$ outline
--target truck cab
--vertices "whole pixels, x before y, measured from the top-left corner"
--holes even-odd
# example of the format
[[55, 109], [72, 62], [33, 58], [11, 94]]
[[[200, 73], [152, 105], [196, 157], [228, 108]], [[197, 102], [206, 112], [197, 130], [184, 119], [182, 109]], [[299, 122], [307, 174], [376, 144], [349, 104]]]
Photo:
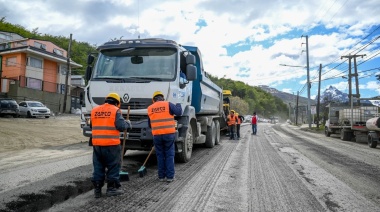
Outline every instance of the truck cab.
[[[212, 126], [214, 117], [207, 116], [211, 114], [220, 118], [222, 91], [206, 77], [203, 66], [199, 49], [195, 47], [178, 45], [175, 41], [152, 38], [150, 39], [135, 39], [111, 41], [99, 46], [97, 54], [90, 54], [87, 62], [86, 79], [88, 83], [85, 89], [84, 102], [85, 108], [83, 134], [91, 138], [91, 129], [89, 125], [91, 111], [94, 107], [103, 104], [108, 93], [115, 92], [122, 98], [120, 108], [125, 118], [130, 108], [129, 118], [134, 126], [128, 133], [126, 149], [139, 150], [150, 150], [153, 138], [148, 123], [147, 107], [152, 104], [152, 96], [155, 91], [161, 91], [164, 95], [165, 100], [175, 104], [180, 103], [184, 113], [180, 116], [175, 116], [176, 124], [176, 151], [181, 161], [186, 162], [190, 159], [193, 143], [204, 143], [207, 137], [200, 132], [207, 132], [207, 126]], [[122, 132], [119, 137], [123, 139]]]

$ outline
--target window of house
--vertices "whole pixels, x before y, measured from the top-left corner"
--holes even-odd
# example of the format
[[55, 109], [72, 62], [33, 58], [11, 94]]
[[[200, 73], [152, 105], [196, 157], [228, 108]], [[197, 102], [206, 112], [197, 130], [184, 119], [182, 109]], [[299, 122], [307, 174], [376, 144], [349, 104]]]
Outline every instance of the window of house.
[[38, 48], [45, 49], [46, 51], [46, 45], [36, 41], [34, 42], [34, 46]]
[[12, 36], [1, 33], [0, 34], [0, 38], [3, 39], [8, 40], [12, 40]]
[[10, 57], [6, 59], [6, 66], [16, 66], [16, 61], [17, 63], [16, 57]]
[[28, 63], [28, 65], [36, 68], [41, 68], [41, 70], [43, 66], [42, 65], [43, 63], [41, 59], [39, 59], [32, 57], [28, 57], [27, 65]]
[[25, 41], [19, 41], [21, 42], [17, 42], [16, 45], [17, 46], [26, 46], [27, 44], [27, 42]]
[[62, 75], [66, 75], [67, 71], [67, 65], [62, 65], [62, 64], [58, 66], [58, 73]]
[[54, 47], [53, 52], [58, 55], [63, 56], [63, 51], [55, 48]]
[[40, 90], [42, 90], [42, 80], [30, 78], [27, 78], [27, 87], [30, 88]]

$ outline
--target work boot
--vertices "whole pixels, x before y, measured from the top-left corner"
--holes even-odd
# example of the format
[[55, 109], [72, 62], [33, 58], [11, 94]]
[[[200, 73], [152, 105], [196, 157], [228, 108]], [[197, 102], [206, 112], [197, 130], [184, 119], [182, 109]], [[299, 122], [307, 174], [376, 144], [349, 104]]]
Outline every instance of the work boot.
[[116, 184], [115, 182], [112, 182], [107, 184], [107, 189], [106, 194], [108, 197], [120, 195], [124, 193], [121, 188], [121, 187]]
[[95, 182], [93, 182], [94, 188], [94, 194], [95, 198], [100, 198], [102, 195], [102, 191], [103, 183]]

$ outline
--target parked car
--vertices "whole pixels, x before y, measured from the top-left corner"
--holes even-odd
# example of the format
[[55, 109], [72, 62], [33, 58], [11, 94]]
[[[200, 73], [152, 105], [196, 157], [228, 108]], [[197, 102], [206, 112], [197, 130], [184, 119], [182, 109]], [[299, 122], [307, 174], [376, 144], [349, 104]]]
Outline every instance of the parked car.
[[40, 102], [36, 101], [23, 101], [19, 103], [20, 115], [25, 116], [29, 118], [34, 117], [42, 117], [49, 118], [51, 114], [50, 109], [48, 108]]
[[9, 115], [13, 116], [14, 117], [19, 117], [20, 113], [18, 104], [17, 103], [14, 99], [8, 98], [0, 98], [0, 116]]
[[251, 123], [252, 117], [252, 115], [247, 115], [245, 116], [244, 117], [244, 121], [243, 122]]

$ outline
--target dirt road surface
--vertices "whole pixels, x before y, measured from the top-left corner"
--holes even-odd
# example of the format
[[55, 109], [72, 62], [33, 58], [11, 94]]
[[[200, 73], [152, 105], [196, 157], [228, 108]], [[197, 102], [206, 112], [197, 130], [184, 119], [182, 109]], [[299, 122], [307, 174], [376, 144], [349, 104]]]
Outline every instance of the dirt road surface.
[[[125, 167], [130, 172], [130, 181], [122, 183], [125, 194], [115, 197], [104, 197], [94, 200], [89, 179], [91, 172], [91, 150], [85, 142], [87, 138], [76, 139], [75, 135], [61, 129], [60, 134], [64, 137], [73, 135], [72, 143], [46, 147], [42, 145], [37, 148], [29, 150], [35, 154], [32, 161], [17, 162], [17, 166], [27, 168], [36, 179], [30, 180], [26, 176], [22, 181], [14, 180], [13, 186], [1, 181], [5, 175], [9, 180], [26, 171], [12, 166], [12, 157], [19, 156], [17, 161], [24, 157], [21, 153], [29, 149], [25, 148], [20, 151], [3, 151], [0, 160], [0, 184], [6, 188], [0, 191], [0, 197], [4, 203], [0, 211], [17, 211], [17, 206], [25, 211], [36, 211], [43, 210], [51, 212], [62, 211], [380, 211], [380, 181], [379, 148], [371, 149], [364, 144], [340, 141], [339, 139], [302, 131], [297, 127], [286, 125], [259, 124], [258, 135], [251, 135], [250, 124], [242, 127], [242, 139], [238, 141], [228, 140], [225, 136], [220, 144], [211, 149], [200, 147], [194, 149], [191, 161], [185, 164], [176, 164], [176, 178], [172, 183], [158, 182], [156, 174], [156, 161], [154, 156], [147, 163], [147, 175], [140, 179], [137, 172], [148, 152], [127, 152], [124, 158]], [[72, 119], [72, 126], [68, 123], [66, 130], [75, 130], [80, 135], [79, 120]], [[38, 205], [27, 206], [20, 199], [28, 203], [28, 198], [34, 200]], [[39, 140], [43, 131], [34, 135], [34, 140]], [[62, 155], [56, 156], [60, 150]], [[40, 159], [35, 161], [41, 154]]]

